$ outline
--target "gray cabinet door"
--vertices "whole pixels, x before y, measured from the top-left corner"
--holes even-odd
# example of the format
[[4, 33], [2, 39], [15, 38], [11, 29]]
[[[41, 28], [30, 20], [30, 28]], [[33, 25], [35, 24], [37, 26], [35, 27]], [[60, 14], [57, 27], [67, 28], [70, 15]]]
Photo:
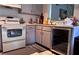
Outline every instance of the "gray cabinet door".
[[26, 34], [27, 34], [26, 40], [26, 44], [31, 44], [35, 43], [35, 28], [28, 27], [27, 30]]
[[30, 15], [32, 8], [32, 4], [22, 4], [22, 13], [29, 13]]
[[42, 36], [42, 31], [40, 30], [36, 30], [36, 42], [40, 44], [41, 44]]
[[40, 15], [43, 10], [43, 5], [39, 4], [22, 4], [22, 13], [23, 13], [31, 14]]
[[32, 14], [40, 15], [43, 10], [43, 5], [41, 4], [33, 4], [32, 7]]
[[47, 48], [51, 48], [51, 32], [43, 31], [43, 34], [42, 45], [46, 46]]

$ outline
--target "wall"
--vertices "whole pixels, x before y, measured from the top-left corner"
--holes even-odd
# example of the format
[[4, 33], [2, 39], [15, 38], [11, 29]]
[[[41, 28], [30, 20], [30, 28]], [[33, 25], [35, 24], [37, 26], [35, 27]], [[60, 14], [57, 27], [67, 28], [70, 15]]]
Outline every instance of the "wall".
[[48, 18], [48, 4], [44, 4], [43, 7], [43, 11], [44, 19]]
[[75, 4], [74, 7], [74, 17], [75, 15], [78, 19], [79, 17], [79, 4]]
[[21, 14], [18, 15], [21, 16], [26, 23], [28, 23], [31, 17], [34, 21], [35, 20], [37, 16], [33, 15]]

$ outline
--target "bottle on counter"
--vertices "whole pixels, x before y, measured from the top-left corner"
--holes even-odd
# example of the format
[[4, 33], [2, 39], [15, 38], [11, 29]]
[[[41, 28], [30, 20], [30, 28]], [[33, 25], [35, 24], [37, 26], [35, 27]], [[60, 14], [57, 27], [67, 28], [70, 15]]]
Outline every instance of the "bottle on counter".
[[39, 20], [40, 20], [38, 16], [37, 20], [37, 24], [40, 24]]
[[44, 17], [42, 12], [39, 19], [39, 24], [43, 24]]
[[19, 22], [21, 23], [19, 24], [24, 24], [25, 22], [22, 17]]
[[45, 20], [44, 18], [43, 24], [47, 25], [48, 23], [48, 18], [46, 18]]
[[32, 18], [30, 18], [29, 23], [32, 24], [33, 22]]

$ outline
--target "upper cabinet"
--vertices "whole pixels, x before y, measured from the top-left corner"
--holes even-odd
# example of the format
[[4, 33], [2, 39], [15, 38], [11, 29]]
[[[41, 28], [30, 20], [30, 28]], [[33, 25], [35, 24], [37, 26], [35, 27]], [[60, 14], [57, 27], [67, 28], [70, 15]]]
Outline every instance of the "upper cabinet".
[[32, 14], [35, 14], [40, 15], [43, 11], [43, 5], [41, 4], [33, 4], [32, 7]]
[[43, 5], [39, 4], [23, 4], [22, 7], [22, 13], [32, 14], [39, 15], [40, 15], [43, 9]]
[[[19, 16], [19, 10], [21, 10], [20, 6], [19, 8], [20, 5], [16, 4], [0, 4], [0, 16], [3, 16], [8, 17], [6, 16], [14, 17], [18, 17], [22, 18], [23, 17]], [[16, 6], [16, 7], [15, 8], [15, 6]]]
[[31, 13], [32, 8], [32, 4], [22, 4], [22, 13]]
[[21, 9], [21, 5], [19, 4], [0, 4], [1, 6], [5, 6], [14, 8], [18, 8]]

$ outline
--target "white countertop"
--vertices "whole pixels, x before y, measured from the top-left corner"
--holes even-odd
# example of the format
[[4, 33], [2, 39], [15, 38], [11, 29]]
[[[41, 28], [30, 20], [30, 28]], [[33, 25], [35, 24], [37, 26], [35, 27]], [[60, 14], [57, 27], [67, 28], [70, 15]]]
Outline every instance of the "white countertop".
[[41, 24], [31, 24], [27, 23], [21, 24], [8, 24], [0, 23], [0, 25], [5, 26], [7, 25], [8, 26], [12, 25], [17, 26], [27, 26], [25, 25], [30, 26], [41, 26], [54, 27], [67, 27], [68, 28], [79, 27], [79, 26], [75, 26], [67, 25], [55, 25], [47, 24], [49, 25]]
[[67, 28], [79, 27], [79, 26], [67, 25], [53, 25], [49, 24], [51, 25], [47, 24], [49, 25], [41, 24], [25, 24], [30, 26], [34, 25], [32, 26], [42, 26], [53, 27], [69, 27]]

